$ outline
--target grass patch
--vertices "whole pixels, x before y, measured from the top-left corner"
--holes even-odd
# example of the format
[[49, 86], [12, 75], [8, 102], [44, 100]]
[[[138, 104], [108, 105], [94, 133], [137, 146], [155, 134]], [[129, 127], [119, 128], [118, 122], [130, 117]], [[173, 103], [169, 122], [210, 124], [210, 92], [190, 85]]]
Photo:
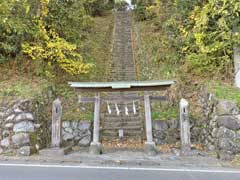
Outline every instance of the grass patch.
[[97, 17], [94, 18], [94, 26], [91, 31], [87, 38], [83, 43], [83, 46], [82, 51], [86, 58], [93, 62], [93, 63], [97, 65], [93, 69], [89, 75], [89, 79], [85, 79], [87, 80], [96, 81], [106, 81], [108, 77], [107, 76], [110, 71], [111, 57], [111, 53], [112, 37], [114, 25], [114, 17], [112, 13], [113, 12], [105, 12], [107, 13], [103, 16]]
[[209, 86], [209, 91], [214, 94], [215, 94], [218, 99], [222, 99], [231, 100], [235, 102], [240, 106], [240, 90], [237, 88], [233, 87], [229, 85], [224, 85], [217, 84]]
[[158, 110], [160, 111], [152, 111], [152, 119], [155, 120], [160, 120], [164, 121], [167, 120], [176, 119], [178, 116], [178, 108], [174, 107], [165, 107], [160, 109]]
[[42, 92], [42, 90], [47, 88], [50, 84], [48, 81], [40, 78], [34, 77], [35, 78], [24, 76], [16, 76], [14, 77], [10, 77], [10, 78], [6, 80], [2, 80], [0, 83], [0, 96], [16, 96], [26, 98], [31, 98]]
[[171, 55], [175, 51], [173, 50], [164, 44], [163, 36], [161, 32], [155, 31], [152, 25], [153, 21], [144, 21], [142, 22], [134, 22], [134, 54], [136, 65], [138, 77], [140, 80], [157, 79], [170, 79], [178, 77], [178, 73], [179, 65], [174, 62], [175, 57], [171, 57]]

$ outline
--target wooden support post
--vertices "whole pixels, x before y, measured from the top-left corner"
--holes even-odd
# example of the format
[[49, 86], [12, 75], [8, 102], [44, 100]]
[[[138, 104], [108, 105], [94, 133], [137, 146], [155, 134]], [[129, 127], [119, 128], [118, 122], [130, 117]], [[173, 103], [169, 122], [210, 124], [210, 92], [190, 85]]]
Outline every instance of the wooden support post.
[[150, 155], [154, 155], [156, 154], [155, 143], [153, 141], [152, 125], [151, 112], [151, 108], [150, 97], [148, 93], [149, 92], [145, 92], [144, 94], [144, 98], [145, 114], [145, 119], [146, 133], [147, 141], [145, 143], [145, 149], [146, 153]]
[[94, 114], [94, 119], [93, 136], [93, 140], [90, 147], [90, 153], [95, 154], [100, 154], [101, 152], [101, 145], [99, 139], [100, 132], [99, 134], [100, 128], [100, 104], [101, 106], [100, 93], [98, 92], [97, 91], [95, 99]]
[[61, 142], [61, 122], [62, 110], [61, 101], [58, 99], [57, 99], [53, 102], [52, 111], [52, 129], [51, 144], [52, 148], [60, 148]]
[[190, 129], [189, 114], [188, 110], [189, 108], [189, 104], [187, 100], [183, 99], [181, 99], [180, 104], [180, 124], [181, 142], [181, 154], [183, 155], [187, 155], [189, 154], [191, 150], [190, 133]]

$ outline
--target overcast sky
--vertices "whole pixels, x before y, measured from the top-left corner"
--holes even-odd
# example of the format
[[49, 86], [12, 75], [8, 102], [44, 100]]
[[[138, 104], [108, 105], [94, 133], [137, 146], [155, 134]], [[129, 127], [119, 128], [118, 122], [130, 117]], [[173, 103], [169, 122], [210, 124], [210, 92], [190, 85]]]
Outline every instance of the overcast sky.
[[131, 0], [126, 0], [125, 1], [129, 3], [127, 4], [131, 4]]
[[[131, 0], [124, 0], [130, 5], [131, 5]], [[132, 8], [134, 7], [132, 6], [131, 6]]]

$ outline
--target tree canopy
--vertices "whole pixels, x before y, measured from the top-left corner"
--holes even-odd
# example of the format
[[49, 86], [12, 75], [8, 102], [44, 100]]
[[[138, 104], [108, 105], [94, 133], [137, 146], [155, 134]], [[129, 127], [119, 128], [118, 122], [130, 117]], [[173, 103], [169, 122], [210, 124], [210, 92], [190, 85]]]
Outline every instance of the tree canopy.
[[14, 61], [17, 59], [33, 60], [38, 62], [39, 66], [37, 67], [42, 74], [53, 76], [57, 71], [62, 71], [72, 75], [87, 73], [93, 66], [93, 64], [83, 57], [81, 53], [82, 40], [85, 38], [93, 25], [92, 16], [101, 15], [102, 11], [112, 7], [112, 1], [98, 0], [17, 0], [5, 0], [0, 2], [0, 63]]
[[233, 46], [239, 46], [240, 42], [240, 34], [233, 31], [234, 28], [240, 28], [240, 0], [208, 0], [204, 1], [194, 0], [136, 0], [132, 2], [136, 4], [135, 14], [138, 21], [151, 21], [155, 33], [161, 33], [161, 38], [158, 38], [157, 42], [153, 44], [153, 48], [157, 50], [154, 54], [156, 62], [161, 61], [167, 61], [173, 63], [177, 63], [183, 66], [185, 70], [198, 75], [207, 75], [217, 73], [227, 74], [231, 72], [233, 61]]

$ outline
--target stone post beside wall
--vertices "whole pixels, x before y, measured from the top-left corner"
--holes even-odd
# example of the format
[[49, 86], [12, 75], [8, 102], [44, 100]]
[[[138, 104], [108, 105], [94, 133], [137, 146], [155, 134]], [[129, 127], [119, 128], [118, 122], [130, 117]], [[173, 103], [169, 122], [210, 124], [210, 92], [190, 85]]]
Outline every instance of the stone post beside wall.
[[52, 148], [60, 148], [62, 136], [61, 138], [61, 124], [62, 108], [61, 101], [58, 99], [57, 99], [53, 102], [52, 111], [52, 137], [51, 142]]
[[181, 142], [181, 154], [183, 155], [187, 155], [189, 154], [191, 150], [190, 134], [190, 130], [189, 113], [189, 104], [187, 100], [183, 99], [181, 99], [180, 104], [180, 124]]

